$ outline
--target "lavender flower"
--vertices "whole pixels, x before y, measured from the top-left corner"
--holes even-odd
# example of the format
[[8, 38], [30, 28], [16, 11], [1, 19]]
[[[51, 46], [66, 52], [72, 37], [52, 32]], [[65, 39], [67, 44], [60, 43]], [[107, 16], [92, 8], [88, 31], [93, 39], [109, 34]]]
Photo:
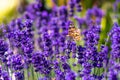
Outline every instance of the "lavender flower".
[[10, 80], [10, 79], [9, 75], [7, 71], [2, 71], [2, 74], [3, 80]]
[[78, 60], [78, 64], [81, 64], [81, 66], [84, 61], [84, 52], [85, 48], [81, 46], [79, 46], [77, 47], [78, 53], [77, 52], [78, 56], [77, 58]]
[[100, 28], [100, 26], [92, 26], [87, 30], [83, 32], [83, 33], [85, 37], [84, 38], [85, 42], [85, 46], [90, 47], [97, 45], [99, 40], [99, 35], [101, 31]]
[[52, 51], [53, 53], [52, 48], [52, 42], [48, 33], [47, 32], [43, 34], [43, 39], [44, 43], [43, 41], [44, 49], [44, 55], [48, 57], [48, 56], [52, 55]]
[[24, 74], [21, 72], [16, 72], [14, 73], [16, 80], [24, 80]]
[[65, 73], [60, 70], [61, 69], [58, 69], [55, 71], [56, 75], [56, 80], [61, 80], [59, 79], [65, 80]]
[[65, 21], [67, 21], [68, 17], [68, 13], [67, 8], [66, 6], [61, 6], [59, 11], [60, 19], [60, 20]]
[[103, 16], [104, 15], [102, 10], [95, 6], [96, 7], [92, 7], [94, 8], [88, 10], [86, 14], [86, 22], [89, 26], [89, 24], [94, 23], [98, 25], [100, 25], [101, 21], [101, 20]]
[[98, 63], [99, 61], [98, 67], [103, 67], [104, 63], [106, 67], [108, 60], [108, 47], [103, 45], [101, 47], [101, 50], [98, 54], [98, 59], [97, 57]]
[[0, 53], [1, 59], [3, 57], [5, 53], [8, 49], [8, 44], [2, 39], [0, 39]]
[[80, 12], [81, 11], [81, 7], [80, 2], [82, 0], [75, 0], [76, 5], [75, 3], [77, 11]]
[[[35, 3], [31, 4], [27, 7], [27, 11], [24, 16], [24, 18], [29, 19], [35, 19], [36, 17], [41, 15], [40, 11], [41, 11], [42, 6], [41, 2], [37, 1]], [[33, 14], [34, 14], [34, 15], [33, 16]]]
[[120, 57], [119, 50], [119, 44], [120, 46], [119, 41], [120, 43], [119, 38], [120, 38], [118, 34], [119, 34], [120, 28], [119, 29], [118, 25], [114, 24], [114, 25], [110, 33], [112, 45], [111, 46], [112, 49], [111, 54], [113, 59], [116, 59]]
[[41, 73], [42, 74], [46, 74], [46, 75], [50, 73], [52, 68], [51, 67], [51, 63], [50, 65], [51, 62], [45, 58], [46, 57], [42, 54], [44, 53], [38, 52], [37, 52], [33, 54], [32, 58], [32, 62], [35, 68], [35, 71], [37, 71]]
[[73, 16], [74, 15], [74, 11], [75, 1], [73, 0], [74, 1], [71, 0], [69, 3], [70, 8], [69, 12], [69, 16]]
[[118, 80], [119, 70], [120, 66], [118, 62], [115, 60], [119, 59], [119, 41], [120, 43], [119, 38], [119, 34], [118, 36], [119, 32], [120, 28], [119, 28], [118, 24], [115, 23], [113, 26], [113, 27], [110, 33], [109, 32], [109, 36], [112, 38], [110, 38], [111, 42], [111, 46], [112, 50], [111, 51], [111, 55], [109, 65], [112, 67], [109, 67], [109, 73], [108, 78], [111, 80], [115, 79]]
[[119, 75], [120, 73], [119, 68], [120, 70], [120, 64], [116, 62], [112, 59], [110, 59], [110, 66], [112, 67], [109, 67], [108, 76], [107, 74], [108, 79], [113, 80], [114, 79], [118, 80]]
[[66, 73], [65, 79], [68, 80], [76, 80], [76, 76], [74, 72], [72, 71], [70, 71]]
[[0, 39], [0, 58], [1, 62], [3, 62], [6, 66], [7, 60], [7, 54], [6, 54], [8, 50], [8, 46], [7, 42], [6, 42], [2, 39]]
[[23, 57], [19, 54], [15, 54], [17, 55], [13, 55], [11, 58], [11, 62], [13, 70], [17, 71], [18, 69], [18, 71], [23, 69], [24, 67], [24, 62]]

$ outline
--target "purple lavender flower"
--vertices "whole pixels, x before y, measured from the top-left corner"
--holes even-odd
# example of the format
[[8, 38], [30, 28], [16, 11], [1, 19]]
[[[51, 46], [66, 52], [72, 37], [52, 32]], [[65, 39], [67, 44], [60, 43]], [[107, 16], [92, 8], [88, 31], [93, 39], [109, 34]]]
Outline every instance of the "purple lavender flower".
[[56, 71], [55, 69], [55, 75], [56, 73], [55, 79], [57, 80], [61, 80], [59, 79], [64, 80], [65, 80], [65, 73], [63, 72], [59, 69], [57, 69]]
[[112, 52], [111, 50], [111, 55], [113, 59], [116, 59], [120, 57], [119, 51], [120, 43], [120, 36], [119, 35], [120, 29], [117, 24], [114, 24], [114, 25], [110, 33], [112, 45], [111, 43]]
[[71, 57], [76, 58], [77, 49], [77, 45], [74, 41], [71, 43], [72, 47], [72, 51], [71, 49], [72, 55], [73, 56]]
[[23, 72], [16, 72], [14, 73], [16, 80], [24, 80], [24, 76]]
[[59, 69], [60, 67], [59, 63], [61, 63], [56, 60], [55, 61], [54, 59], [53, 64], [54, 69]]
[[87, 80], [91, 78], [91, 74], [89, 73], [91, 73], [91, 69], [92, 67], [90, 63], [87, 62], [83, 64], [82, 74], [81, 72], [82, 76], [82, 78], [83, 80]]
[[10, 79], [9, 75], [7, 71], [3, 71], [2, 74], [3, 79], [6, 80], [10, 80]]
[[76, 80], [76, 76], [74, 72], [73, 71], [69, 71], [66, 73], [65, 80]]
[[23, 69], [24, 67], [24, 62], [23, 57], [19, 54], [15, 54], [17, 55], [13, 55], [11, 58], [11, 63], [13, 70], [17, 71], [18, 69], [18, 71]]
[[119, 76], [119, 72], [120, 74], [119, 68], [120, 70], [120, 65], [117, 61], [116, 63], [113, 59], [110, 59], [110, 65], [109, 63], [110, 66], [108, 71], [108, 75], [107, 76], [109, 80], [115, 80], [113, 79], [118, 80], [119, 78], [118, 79]]
[[82, 8], [81, 9], [80, 1], [82, 0], [75, 0], [75, 3], [76, 9], [79, 13], [80, 12]]
[[[19, 19], [14, 20], [9, 24], [7, 28], [9, 29], [7, 32], [7, 36], [10, 42], [10, 46], [13, 48], [17, 48], [17, 53], [21, 53], [22, 54], [26, 56], [24, 57], [28, 57], [27, 58], [25, 62], [28, 63], [29, 62], [30, 64], [31, 56], [31, 55], [33, 51], [34, 47], [33, 42], [34, 44], [33, 35], [32, 22], [33, 21], [29, 19], [25, 19], [23, 23], [22, 19], [23, 20], [22, 18], [17, 18]], [[13, 24], [14, 27], [12, 27]]]
[[41, 12], [40, 12], [43, 6], [42, 6], [41, 2], [37, 1], [34, 3], [30, 4], [27, 8], [27, 10], [24, 16], [24, 18], [29, 19], [35, 19], [36, 17], [41, 15]]
[[75, 1], [73, 0], [74, 1], [71, 0], [69, 3], [70, 8], [69, 12], [69, 16], [72, 17], [74, 15], [74, 11]]
[[111, 52], [111, 56], [109, 62], [109, 66], [112, 66], [110, 67], [109, 68], [109, 74], [108, 78], [111, 80], [115, 79], [118, 80], [119, 69], [120, 67], [119, 62], [118, 64], [116, 60], [119, 59], [120, 55], [119, 52], [120, 38], [118, 34], [119, 34], [120, 30], [120, 28], [117, 23], [114, 23], [113, 27], [110, 33], [109, 34], [111, 42], [111, 50], [112, 48]]
[[44, 54], [40, 52], [37, 52], [33, 54], [32, 58], [32, 62], [35, 68], [35, 71], [37, 71], [41, 73], [42, 74], [49, 74], [50, 73], [52, 68], [51, 67], [51, 62], [45, 58]]
[[5, 53], [8, 49], [8, 44], [2, 39], [0, 39], [0, 53], [1, 59], [3, 57]]
[[7, 42], [6, 42], [2, 39], [0, 39], [0, 59], [6, 66], [7, 60], [7, 54], [6, 54], [8, 50], [9, 47], [8, 46]]
[[81, 46], [78, 46], [77, 48], [78, 52], [77, 50], [78, 54], [77, 52], [78, 56], [77, 58], [78, 60], [78, 64], [82, 64], [84, 61], [84, 52], [85, 48]]
[[101, 50], [98, 54], [97, 62], [98, 61], [99, 62], [98, 67], [103, 67], [103, 65], [104, 63], [106, 67], [108, 60], [108, 47], [103, 45], [101, 47]]
[[86, 22], [88, 25], [92, 23], [94, 23], [98, 25], [102, 24], [101, 23], [101, 20], [103, 16], [104, 15], [102, 10], [99, 8], [95, 6], [96, 7], [91, 8], [93, 9], [88, 9], [86, 15]]
[[66, 40], [65, 49], [66, 47], [66, 53], [69, 57], [69, 55], [72, 51], [72, 54], [75, 58], [76, 54], [77, 46], [75, 42], [70, 40]]
[[0, 80], [11, 80], [8, 72], [1, 67], [3, 66], [0, 66]]
[[100, 27], [101, 26], [92, 26], [87, 30], [83, 32], [83, 33], [85, 37], [84, 38], [85, 42], [85, 46], [90, 47], [94, 46], [98, 44], [100, 32], [101, 32]]
[[43, 43], [44, 47], [43, 45], [44, 49], [43, 52], [44, 50], [44, 55], [48, 57], [48, 56], [52, 55], [52, 51], [53, 53], [52, 48], [52, 42], [50, 37], [48, 33], [46, 32], [45, 32], [42, 37], [43, 41], [42, 39]]
[[56, 6], [52, 8], [52, 13], [51, 17], [57, 17], [58, 15], [58, 7]]
[[66, 6], [61, 6], [59, 12], [61, 22], [62, 21], [67, 21], [68, 17], [68, 13], [67, 8]]

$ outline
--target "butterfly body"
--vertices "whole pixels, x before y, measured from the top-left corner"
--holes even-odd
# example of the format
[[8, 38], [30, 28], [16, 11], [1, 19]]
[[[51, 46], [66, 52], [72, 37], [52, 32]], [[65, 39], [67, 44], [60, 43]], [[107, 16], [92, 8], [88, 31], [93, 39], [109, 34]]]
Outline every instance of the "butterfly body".
[[70, 37], [76, 41], [79, 41], [80, 39], [80, 30], [79, 29], [75, 27], [73, 23], [71, 23], [68, 30], [68, 34]]

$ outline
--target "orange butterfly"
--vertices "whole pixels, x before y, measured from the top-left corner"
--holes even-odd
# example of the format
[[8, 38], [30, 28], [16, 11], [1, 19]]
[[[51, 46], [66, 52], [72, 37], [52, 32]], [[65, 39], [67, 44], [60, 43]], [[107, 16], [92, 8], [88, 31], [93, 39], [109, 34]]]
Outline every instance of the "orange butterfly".
[[73, 23], [71, 23], [68, 30], [68, 36], [69, 36], [75, 40], [75, 41], [79, 41], [80, 39], [80, 29], [76, 28]]

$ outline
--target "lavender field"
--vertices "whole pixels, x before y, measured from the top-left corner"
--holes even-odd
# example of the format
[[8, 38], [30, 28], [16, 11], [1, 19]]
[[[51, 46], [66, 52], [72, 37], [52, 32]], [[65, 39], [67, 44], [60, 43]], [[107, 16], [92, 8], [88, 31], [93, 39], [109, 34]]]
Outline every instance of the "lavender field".
[[0, 80], [120, 80], [120, 22], [120, 0], [19, 0], [19, 5], [18, 2], [11, 12], [3, 15], [1, 15], [2, 11], [0, 11], [0, 69]]

